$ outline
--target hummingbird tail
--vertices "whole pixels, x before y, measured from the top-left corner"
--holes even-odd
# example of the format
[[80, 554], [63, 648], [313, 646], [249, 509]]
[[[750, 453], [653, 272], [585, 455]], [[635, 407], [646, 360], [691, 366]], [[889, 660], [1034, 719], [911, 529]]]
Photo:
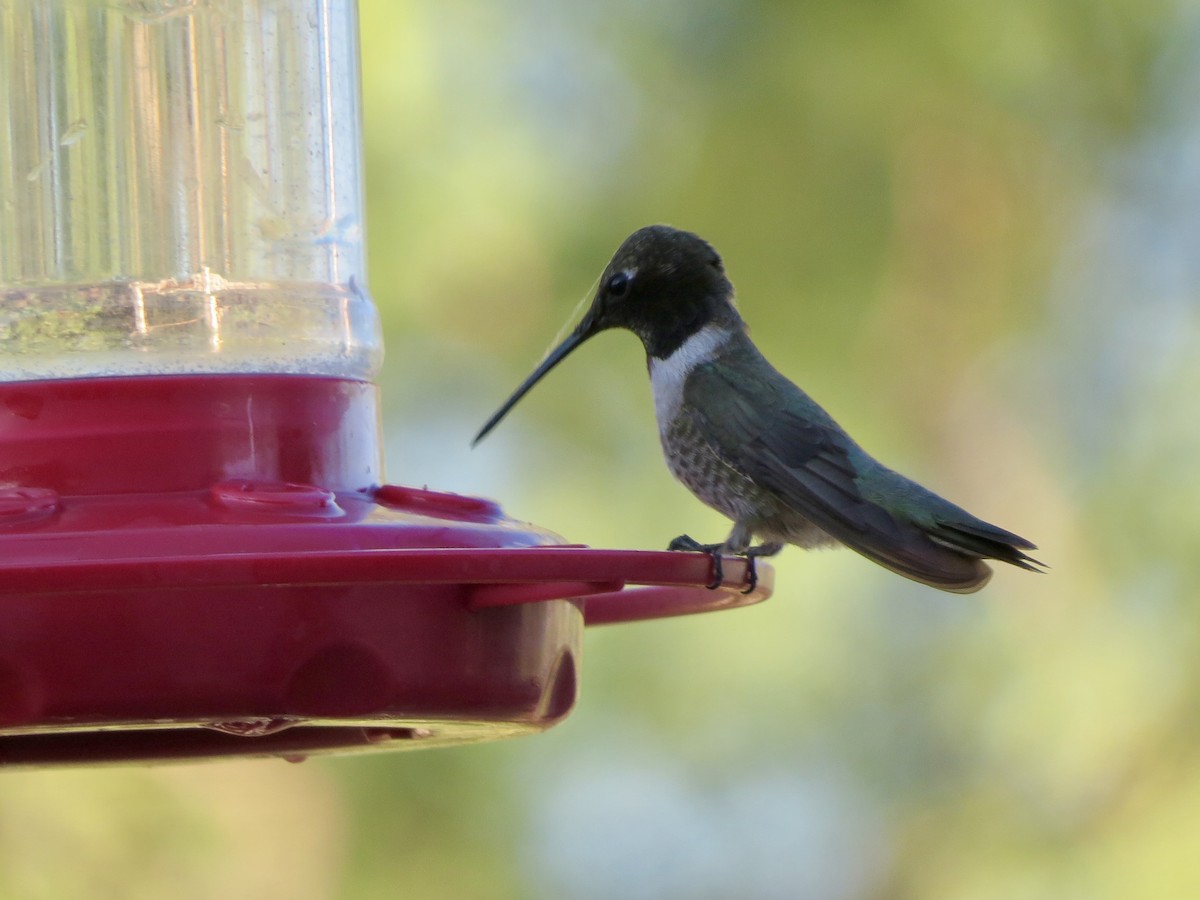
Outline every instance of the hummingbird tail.
[[1028, 555], [1023, 551], [1037, 548], [1033, 543], [1011, 532], [978, 520], [970, 522], [957, 521], [951, 522], [940, 522], [927, 532], [931, 540], [949, 549], [977, 557], [998, 560], [1029, 571], [1041, 572], [1046, 568], [1045, 564]]
[[890, 531], [887, 540], [864, 541], [848, 535], [838, 535], [841, 541], [868, 558], [902, 576], [945, 591], [957, 593], [974, 593], [991, 579], [992, 570], [984, 560], [995, 559], [1037, 573], [1045, 566], [1022, 551], [1035, 548], [1032, 543], [1016, 535], [978, 520], [972, 522], [956, 521], [952, 522], [938, 521], [933, 524], [909, 522], [903, 525], [893, 519], [897, 527]]
[[874, 562], [904, 577], [941, 590], [956, 593], [972, 593], [982, 588], [991, 579], [992, 569], [978, 557], [970, 556], [927, 541], [921, 547], [913, 544], [903, 548], [884, 548], [845, 542], [853, 549]]

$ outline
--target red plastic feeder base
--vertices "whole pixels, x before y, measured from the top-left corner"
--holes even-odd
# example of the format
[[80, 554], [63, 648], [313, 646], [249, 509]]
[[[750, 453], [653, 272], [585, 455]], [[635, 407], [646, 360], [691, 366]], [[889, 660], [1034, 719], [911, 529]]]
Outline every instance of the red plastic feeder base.
[[744, 561], [729, 559], [723, 587], [707, 591], [711, 560], [700, 554], [597, 550], [567, 545], [550, 532], [507, 519], [487, 500], [389, 485], [379, 486], [376, 388], [356, 381], [294, 376], [180, 376], [0, 384], [0, 586], [0, 765], [43, 765], [269, 755], [295, 759], [319, 752], [437, 746], [541, 731], [567, 716], [576, 701], [583, 625], [681, 614], [757, 602], [771, 593], [772, 569], [761, 563], [757, 590], [743, 596]]

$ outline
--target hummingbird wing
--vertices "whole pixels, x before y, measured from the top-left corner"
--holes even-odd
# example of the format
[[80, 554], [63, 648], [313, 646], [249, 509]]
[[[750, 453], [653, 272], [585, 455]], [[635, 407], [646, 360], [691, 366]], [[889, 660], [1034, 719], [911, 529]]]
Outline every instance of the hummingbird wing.
[[695, 367], [685, 385], [685, 407], [697, 418], [700, 433], [712, 435], [713, 450], [729, 464], [776, 497], [784, 505], [837, 540], [884, 567], [912, 579], [945, 590], [965, 593], [980, 589], [992, 573], [982, 558], [996, 558], [1032, 570], [1031, 561], [1017, 548], [1033, 548], [1028, 541], [983, 521], [876, 462], [860, 448], [816, 402], [772, 368], [745, 336], [743, 346]]

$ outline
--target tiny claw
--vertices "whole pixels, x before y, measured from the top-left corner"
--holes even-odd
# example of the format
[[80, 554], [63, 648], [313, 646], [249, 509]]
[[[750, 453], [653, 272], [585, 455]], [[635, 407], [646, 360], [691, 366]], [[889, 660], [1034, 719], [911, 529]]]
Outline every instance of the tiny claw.
[[757, 587], [758, 579], [756, 561], [757, 557], [751, 554], [746, 554], [747, 566], [748, 586], [740, 592], [744, 595], [752, 594]]
[[710, 590], [714, 590], [720, 587], [724, 580], [723, 563], [721, 552], [724, 546], [723, 544], [702, 544], [685, 534], [672, 540], [668, 547], [669, 551], [703, 552], [709, 555], [712, 562], [712, 579], [706, 587]]
[[701, 545], [687, 534], [683, 534], [673, 539], [668, 546], [668, 551], [697, 551], [701, 549]]
[[720, 544], [706, 551], [709, 555], [712, 561], [712, 581], [706, 586], [710, 590], [715, 590], [721, 586], [724, 580], [723, 563], [722, 557], [720, 551]]
[[761, 556], [772, 556], [778, 554], [781, 550], [783, 545], [775, 542], [767, 542], [755, 546], [749, 547], [742, 556], [747, 560], [747, 570], [748, 586], [740, 593], [749, 595], [757, 588], [758, 579], [756, 559]]

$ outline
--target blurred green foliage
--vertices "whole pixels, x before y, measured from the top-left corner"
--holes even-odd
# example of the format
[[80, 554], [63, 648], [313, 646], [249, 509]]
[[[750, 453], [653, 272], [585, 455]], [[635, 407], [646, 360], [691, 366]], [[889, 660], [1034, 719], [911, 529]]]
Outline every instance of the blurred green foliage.
[[1192, 722], [1200, 691], [1199, 417], [1200, 121], [1194, 109], [1200, 20], [1186, 5], [1150, 0], [965, 3], [953, 0], [592, 3], [361, 0], [371, 290], [385, 321], [388, 355], [383, 381], [391, 480], [497, 497], [509, 512], [591, 545], [659, 548], [680, 531], [720, 538], [727, 524], [672, 482], [661, 462], [640, 349], [630, 335], [603, 335], [537, 388], [483, 446], [467, 451], [473, 431], [537, 361], [628, 231], [659, 220], [702, 233], [722, 252], [759, 346], [878, 456], [987, 518], [1037, 540], [1053, 570], [1044, 577], [1003, 570], [979, 596], [950, 597], [907, 583], [847, 553], [784, 553], [773, 600], [753, 610], [605, 629], [589, 634], [581, 704], [568, 722], [542, 737], [506, 744], [322, 762], [4, 775], [0, 795], [0, 896], [559, 898], [1120, 898], [1200, 896], [1200, 739]]

